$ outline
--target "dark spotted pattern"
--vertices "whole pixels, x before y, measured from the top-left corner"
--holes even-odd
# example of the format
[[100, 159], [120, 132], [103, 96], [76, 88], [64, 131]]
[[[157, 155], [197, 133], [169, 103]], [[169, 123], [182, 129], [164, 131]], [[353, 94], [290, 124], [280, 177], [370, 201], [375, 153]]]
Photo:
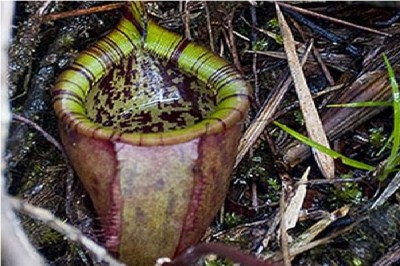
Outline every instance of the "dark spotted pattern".
[[110, 72], [89, 90], [85, 102], [86, 113], [89, 119], [102, 126], [109, 127], [122, 133], [131, 133], [135, 132], [152, 133], [162, 132], [179, 129], [197, 123], [214, 111], [216, 106], [215, 92], [197, 79], [183, 73], [170, 63], [160, 61], [153, 56], [141, 51], [136, 51], [133, 55], [122, 60], [119, 64], [112, 67]]

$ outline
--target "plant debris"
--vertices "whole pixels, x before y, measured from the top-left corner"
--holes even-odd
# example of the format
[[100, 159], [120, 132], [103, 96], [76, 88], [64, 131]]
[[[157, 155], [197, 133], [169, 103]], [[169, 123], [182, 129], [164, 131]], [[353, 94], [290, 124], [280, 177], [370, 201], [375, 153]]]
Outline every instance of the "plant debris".
[[[179, 2], [154, 1], [146, 3], [147, 13], [159, 24], [209, 48], [235, 65], [254, 88], [250, 114], [243, 126], [245, 132], [240, 144], [234, 173], [225, 206], [203, 238], [203, 243], [224, 243], [261, 260], [271, 259], [287, 265], [309, 265], [314, 263], [332, 265], [394, 265], [399, 259], [400, 220], [399, 165], [393, 167], [386, 180], [378, 180], [372, 171], [358, 170], [335, 160], [327, 181], [310, 154], [310, 148], [294, 139], [272, 124], [276, 120], [303, 134], [307, 134], [305, 128], [308, 119], [300, 109], [295, 87], [299, 85], [297, 80], [290, 75], [288, 61], [292, 60], [283, 47], [284, 33], [280, 32], [274, 3], [265, 2], [199, 2], [195, 1]], [[393, 69], [396, 80], [400, 82], [400, 26], [398, 2], [374, 2], [302, 2], [294, 4], [279, 3], [293, 37], [292, 50], [299, 56], [305, 81], [314, 103], [331, 148], [346, 157], [378, 168], [383, 167], [391, 152], [390, 136], [393, 129], [392, 88], [382, 54], [385, 53]], [[92, 7], [101, 8], [106, 2], [60, 2], [44, 1], [40, 2], [17, 2], [13, 24], [14, 30], [9, 51], [9, 97], [13, 114], [26, 119], [24, 123], [13, 121], [9, 133], [6, 156], [7, 163], [5, 187], [9, 195], [46, 210], [44, 214], [71, 224], [84, 236], [98, 244], [103, 242], [101, 229], [88, 196], [77, 178], [70, 177], [68, 162], [54, 145], [47, 141], [37, 129], [41, 129], [58, 140], [57, 122], [51, 108], [49, 91], [58, 75], [65, 69], [78, 53], [109, 31], [118, 22], [121, 12], [118, 8], [98, 13], [80, 14], [80, 10]], [[85, 247], [67, 240], [64, 235], [51, 229], [47, 225], [20, 214], [23, 228], [34, 246], [50, 265], [107, 265]], [[301, 206], [296, 206], [297, 223], [293, 228], [280, 225], [285, 219], [285, 209], [302, 175], [310, 167], [307, 181], [301, 181], [302, 192]], [[350, 108], [331, 108], [326, 105], [365, 101], [386, 102], [385, 106]], [[232, 265], [228, 258], [207, 256], [200, 259], [199, 265]], [[30, 207], [13, 199], [14, 205]], [[307, 48], [311, 42], [313, 46], [306, 57]], [[64, 17], [65, 12], [79, 16]], [[39, 125], [36, 129], [25, 123]]]

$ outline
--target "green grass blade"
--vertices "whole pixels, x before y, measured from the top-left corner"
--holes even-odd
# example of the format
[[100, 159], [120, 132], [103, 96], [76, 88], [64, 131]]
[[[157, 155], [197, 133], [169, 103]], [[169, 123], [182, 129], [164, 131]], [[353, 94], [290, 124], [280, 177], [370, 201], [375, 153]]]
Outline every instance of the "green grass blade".
[[375, 167], [358, 161], [354, 160], [343, 155], [320, 144], [301, 134], [292, 129], [287, 126], [276, 121], [272, 122], [280, 128], [298, 140], [318, 150], [327, 154], [335, 159], [339, 159], [345, 164], [353, 167], [356, 168], [364, 170], [372, 171], [376, 168]]
[[392, 103], [390, 102], [384, 102], [372, 101], [369, 101], [365, 102], [356, 102], [352, 103], [334, 104], [330, 104], [326, 106], [328, 107], [367, 107], [387, 107], [392, 106]]
[[381, 180], [385, 179], [387, 173], [393, 170], [399, 162], [398, 156], [399, 158], [400, 134], [400, 94], [398, 84], [395, 77], [395, 74], [388, 59], [384, 53], [383, 56], [388, 72], [389, 76], [389, 80], [392, 88], [393, 102], [392, 101], [393, 108], [394, 124], [392, 133], [393, 143], [390, 155], [387, 163], [384, 170], [384, 176], [381, 177]]

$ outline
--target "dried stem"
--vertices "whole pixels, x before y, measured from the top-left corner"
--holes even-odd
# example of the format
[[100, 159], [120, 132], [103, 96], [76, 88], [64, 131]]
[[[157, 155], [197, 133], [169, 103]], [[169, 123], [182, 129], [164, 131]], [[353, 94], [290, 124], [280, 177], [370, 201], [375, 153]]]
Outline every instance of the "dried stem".
[[337, 23], [355, 28], [356, 28], [384, 36], [391, 36], [391, 34], [384, 32], [376, 30], [366, 27], [355, 24], [338, 19], [327, 16], [311, 11], [301, 8], [290, 5], [285, 3], [279, 2], [278, 4], [281, 6], [303, 14], [310, 15], [314, 16], [315, 17], [324, 19]]
[[99, 6], [91, 7], [91, 8], [75, 10], [71, 11], [62, 12], [54, 14], [50, 14], [43, 17], [43, 21], [50, 21], [62, 19], [70, 17], [77, 16], [85, 15], [95, 13], [104, 12], [116, 9], [118, 9], [126, 5], [126, 2], [122, 2], [120, 3], [116, 3]]
[[242, 73], [244, 73], [243, 72], [239, 58], [239, 57], [236, 45], [235, 37], [233, 29], [233, 19], [235, 11], [235, 9], [231, 11], [231, 12], [228, 16], [227, 22], [228, 30], [228, 38], [230, 45], [232, 55], [234, 63], [234, 64], [238, 70]]
[[66, 236], [71, 240], [76, 242], [80, 244], [96, 256], [98, 260], [104, 261], [108, 263], [112, 266], [121, 266], [126, 265], [121, 263], [115, 259], [108, 253], [106, 249], [101, 246], [97, 244], [92, 240], [87, 237], [80, 231], [72, 226], [57, 218], [49, 211], [45, 209], [33, 206], [33, 205], [12, 197], [8, 197], [7, 200], [15, 210], [16, 210], [42, 222], [58, 232]]
[[214, 39], [211, 25], [210, 12], [208, 6], [207, 1], [204, 1], [203, 4], [204, 5], [206, 14], [207, 28], [209, 36], [210, 45], [209, 45], [212, 52], [215, 52], [214, 41]]
[[[44, 130], [44, 129], [34, 122], [22, 116], [17, 114], [13, 114], [13, 119], [19, 121], [32, 127], [43, 135], [47, 141], [48, 141], [56, 147], [61, 153], [61, 154], [66, 162], [67, 166], [67, 180], [66, 193], [68, 199], [71, 194], [72, 188], [74, 175], [74, 171], [70, 165], [69, 160], [61, 144], [53, 137]], [[66, 212], [69, 217], [70, 217], [72, 212], [70, 208], [70, 204], [68, 202], [66, 205]]]

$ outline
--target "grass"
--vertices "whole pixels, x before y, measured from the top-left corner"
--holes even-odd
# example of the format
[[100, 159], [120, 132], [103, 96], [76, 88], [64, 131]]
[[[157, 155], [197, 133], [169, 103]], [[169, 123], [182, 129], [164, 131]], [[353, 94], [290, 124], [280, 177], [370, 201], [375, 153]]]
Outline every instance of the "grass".
[[[392, 90], [393, 100], [390, 102], [362, 102], [343, 104], [331, 104], [330, 107], [365, 107], [388, 106], [392, 106], [393, 110], [394, 123], [393, 130], [386, 146], [384, 147], [390, 146], [387, 144], [391, 143], [391, 151], [381, 171], [379, 171], [378, 178], [379, 181], [383, 181], [387, 178], [388, 174], [394, 171], [398, 171], [397, 167], [400, 165], [400, 156], [399, 152], [400, 142], [400, 94], [398, 84], [396, 80], [394, 71], [388, 59], [384, 53], [383, 56], [387, 69]], [[287, 133], [298, 140], [311, 147], [327, 154], [335, 159], [340, 159], [343, 164], [356, 168], [369, 171], [373, 171], [377, 170], [377, 167], [349, 158], [341, 154], [318, 143], [283, 124], [276, 121], [272, 123], [277, 126]]]

